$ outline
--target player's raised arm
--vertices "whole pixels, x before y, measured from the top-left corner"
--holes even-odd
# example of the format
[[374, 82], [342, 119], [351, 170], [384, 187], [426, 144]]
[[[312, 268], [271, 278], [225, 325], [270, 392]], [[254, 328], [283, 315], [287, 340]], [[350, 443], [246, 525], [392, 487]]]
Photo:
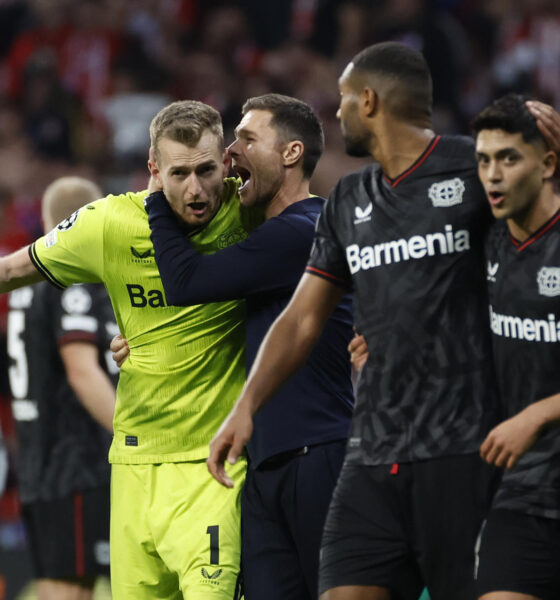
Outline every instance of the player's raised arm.
[[5, 293], [23, 286], [41, 281], [44, 278], [36, 268], [31, 260], [29, 253], [29, 245], [15, 252], [4, 257], [0, 258], [0, 293]]
[[251, 436], [253, 426], [252, 420], [255, 413], [305, 361], [322, 331], [324, 324], [343, 296], [344, 289], [322, 278], [308, 274], [304, 274], [289, 304], [273, 324], [263, 341], [240, 397], [231, 412], [214, 437], [210, 445], [210, 453], [207, 463], [209, 471], [219, 482], [228, 487], [232, 487], [233, 483], [225, 471], [224, 466], [226, 459], [233, 465]]

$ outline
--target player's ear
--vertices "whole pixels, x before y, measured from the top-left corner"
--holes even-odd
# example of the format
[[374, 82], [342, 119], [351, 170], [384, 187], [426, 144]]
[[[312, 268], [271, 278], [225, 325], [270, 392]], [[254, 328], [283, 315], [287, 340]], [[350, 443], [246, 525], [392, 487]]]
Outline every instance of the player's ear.
[[227, 177], [229, 173], [231, 168], [231, 157], [227, 149], [225, 149], [222, 157], [223, 173], [223, 177]]
[[545, 153], [543, 160], [543, 179], [547, 179], [551, 178], [554, 174], [558, 163], [558, 155], [554, 151], [550, 150]]
[[282, 152], [282, 156], [283, 160], [285, 166], [293, 166], [302, 158], [304, 150], [304, 144], [299, 140], [292, 140], [286, 144]]
[[360, 108], [363, 113], [364, 117], [371, 117], [375, 113], [378, 108], [378, 94], [371, 87], [367, 86], [363, 88], [360, 97]]
[[162, 181], [161, 180], [159, 167], [155, 156], [155, 152], [153, 147], [151, 146], [149, 150], [148, 168], [152, 178], [154, 179], [158, 186], [163, 187]]

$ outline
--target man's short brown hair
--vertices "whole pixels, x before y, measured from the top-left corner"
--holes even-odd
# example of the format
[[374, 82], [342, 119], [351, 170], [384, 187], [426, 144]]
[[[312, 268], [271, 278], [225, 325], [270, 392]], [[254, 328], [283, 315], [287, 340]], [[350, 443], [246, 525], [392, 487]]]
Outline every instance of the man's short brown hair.
[[275, 128], [279, 139], [284, 143], [294, 140], [302, 141], [304, 148], [302, 166], [303, 177], [310, 179], [324, 148], [324, 137], [321, 124], [317, 116], [308, 104], [296, 98], [274, 93], [269, 93], [257, 97], [249, 98], [243, 106], [242, 111], [243, 116], [252, 110], [261, 110], [270, 112], [272, 116], [270, 125]]

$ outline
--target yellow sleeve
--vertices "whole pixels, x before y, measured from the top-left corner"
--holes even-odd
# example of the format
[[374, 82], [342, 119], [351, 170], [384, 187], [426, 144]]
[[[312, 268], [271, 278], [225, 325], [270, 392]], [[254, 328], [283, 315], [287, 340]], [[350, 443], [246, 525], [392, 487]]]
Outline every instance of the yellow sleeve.
[[64, 288], [74, 283], [97, 283], [103, 281], [104, 261], [104, 231], [108, 197], [89, 204], [75, 212], [44, 236], [36, 240], [30, 247], [30, 257], [37, 269], [52, 283], [58, 287]]

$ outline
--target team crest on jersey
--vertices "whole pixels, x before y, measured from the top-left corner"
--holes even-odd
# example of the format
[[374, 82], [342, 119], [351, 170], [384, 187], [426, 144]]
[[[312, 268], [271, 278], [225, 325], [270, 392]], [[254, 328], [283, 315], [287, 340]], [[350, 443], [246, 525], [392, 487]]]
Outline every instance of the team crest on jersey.
[[92, 305], [92, 299], [90, 293], [81, 286], [73, 286], [64, 291], [61, 302], [65, 311], [70, 314], [84, 314], [88, 312]]
[[551, 297], [560, 296], [560, 267], [542, 267], [537, 274], [537, 281], [540, 295]]
[[428, 193], [434, 207], [449, 207], [463, 202], [463, 194], [465, 190], [465, 185], [462, 179], [456, 177], [452, 179], [432, 184], [429, 189]]
[[495, 277], [499, 267], [499, 263], [491, 263], [489, 260], [487, 263], [487, 280], [491, 282], [496, 282], [496, 278]]
[[56, 229], [60, 230], [61, 231], [65, 231], [71, 228], [75, 223], [77, 219], [80, 209], [78, 209], [68, 217], [59, 223]]
[[354, 225], [366, 222], [371, 221], [371, 217], [373, 206], [371, 202], [364, 210], [358, 206], [355, 207], [355, 214]]

